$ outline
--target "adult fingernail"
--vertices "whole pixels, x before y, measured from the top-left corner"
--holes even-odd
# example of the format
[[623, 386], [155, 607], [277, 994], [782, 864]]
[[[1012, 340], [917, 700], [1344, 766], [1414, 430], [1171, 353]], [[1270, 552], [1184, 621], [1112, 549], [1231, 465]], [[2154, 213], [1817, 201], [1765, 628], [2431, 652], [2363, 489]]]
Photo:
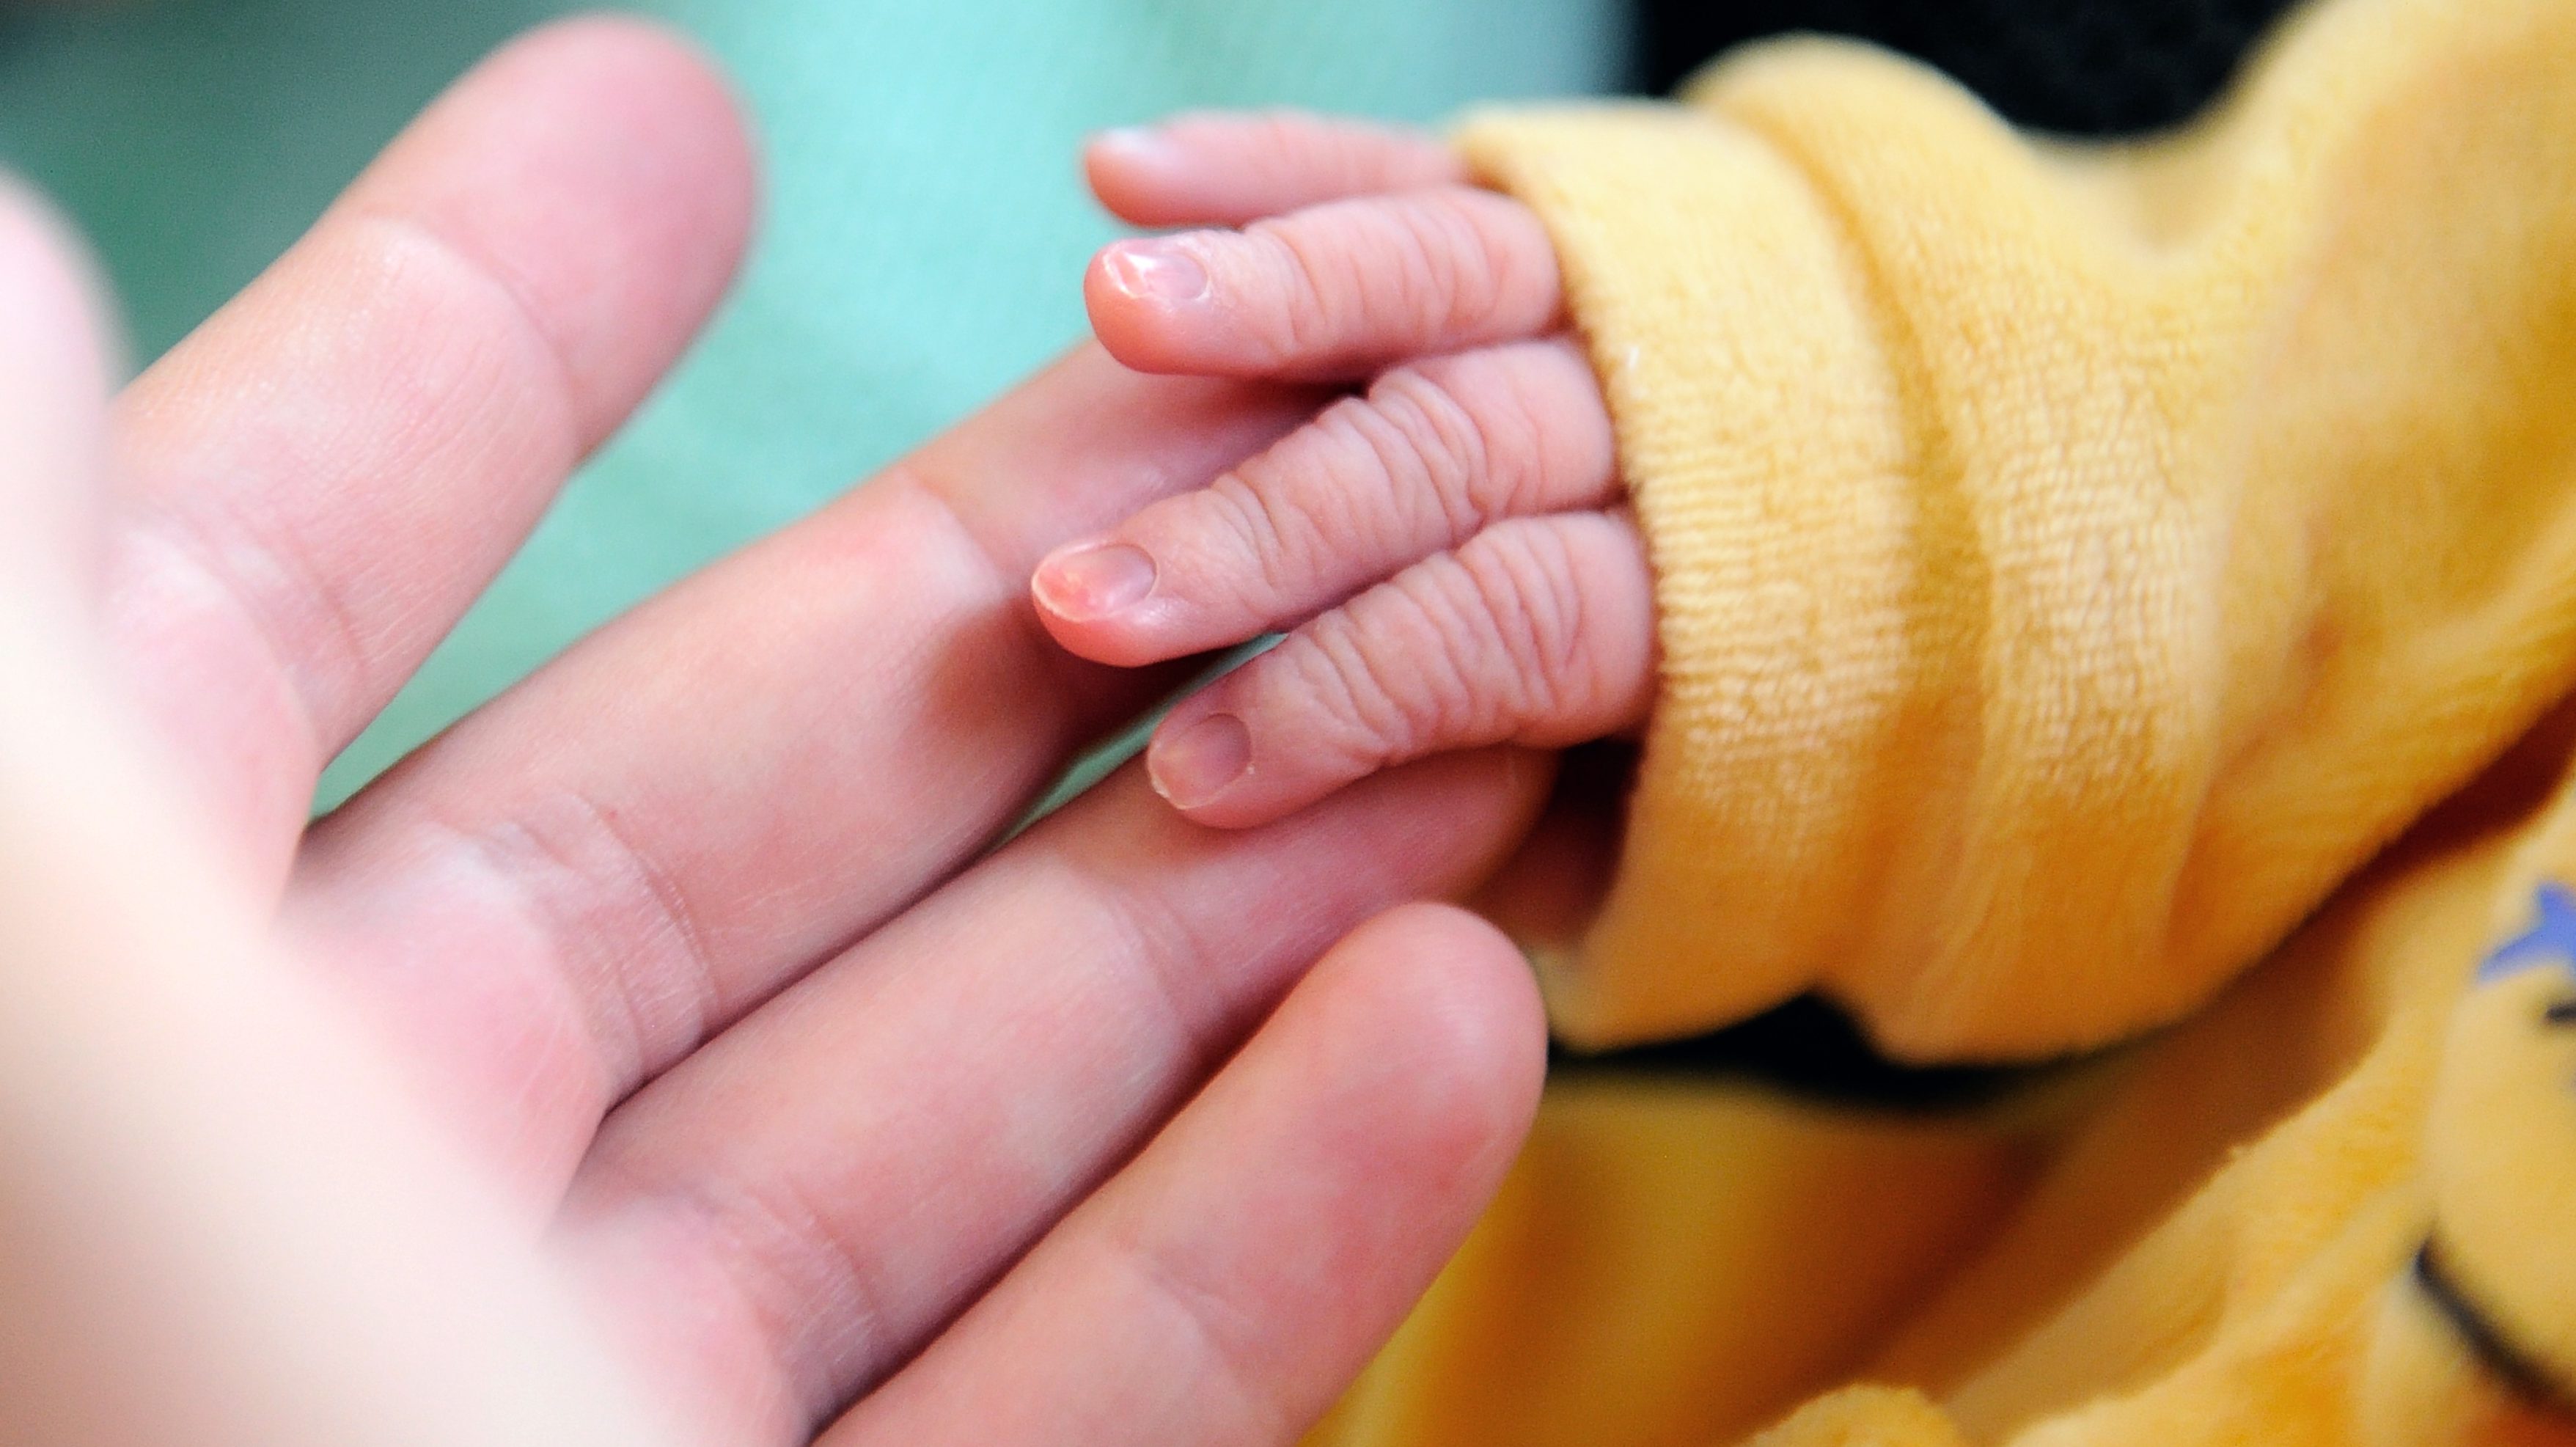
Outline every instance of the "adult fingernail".
[[1076, 622], [1093, 621], [1116, 614], [1149, 595], [1158, 575], [1152, 556], [1127, 543], [1107, 543], [1076, 547], [1053, 555], [1041, 563], [1033, 578], [1033, 589], [1042, 605], [1057, 616]]
[[1210, 276], [1200, 261], [1177, 243], [1157, 240], [1115, 244], [1106, 253], [1105, 267], [1115, 288], [1133, 298], [1167, 305], [1191, 303], [1205, 298], [1211, 290]]
[[1175, 737], [1150, 749], [1147, 763], [1149, 779], [1156, 791], [1176, 807], [1187, 809], [1208, 802], [1249, 770], [1251, 749], [1248, 729], [1237, 716], [1217, 712], [1197, 721]]

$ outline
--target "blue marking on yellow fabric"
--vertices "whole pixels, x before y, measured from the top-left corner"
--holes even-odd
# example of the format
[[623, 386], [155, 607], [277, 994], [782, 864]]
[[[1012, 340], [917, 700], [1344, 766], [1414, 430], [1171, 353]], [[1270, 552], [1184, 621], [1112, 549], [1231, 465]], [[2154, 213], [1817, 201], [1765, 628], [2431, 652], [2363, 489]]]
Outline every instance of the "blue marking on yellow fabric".
[[2535, 892], [2536, 920], [2528, 930], [2496, 947], [2481, 964], [2477, 977], [2482, 984], [2529, 969], [2553, 964], [2576, 974], [2576, 894], [2557, 882], [2542, 882]]

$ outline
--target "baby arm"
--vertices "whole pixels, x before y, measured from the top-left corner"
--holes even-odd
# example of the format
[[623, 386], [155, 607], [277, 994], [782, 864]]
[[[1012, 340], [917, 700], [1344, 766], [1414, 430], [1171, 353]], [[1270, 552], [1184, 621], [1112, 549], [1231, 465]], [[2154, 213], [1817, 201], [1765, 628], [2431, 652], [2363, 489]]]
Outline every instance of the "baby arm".
[[1276, 444], [1197, 490], [1165, 500], [1043, 561], [1032, 584], [1044, 624], [1070, 651], [1101, 662], [1139, 666], [1286, 631], [1282, 644], [1181, 704], [1159, 728], [1146, 756], [1154, 785], [1189, 817], [1222, 827], [1262, 824], [1380, 768], [1440, 751], [1509, 742], [1552, 748], [1637, 727], [1653, 699], [1656, 647], [1645, 544], [1622, 500], [1607, 409], [1584, 355], [1568, 337], [1553, 250], [1536, 216], [1514, 200], [1467, 186], [1459, 161], [1429, 138], [1353, 124], [1274, 116], [1194, 118], [1097, 142], [1088, 157], [1094, 189], [1114, 212], [1140, 225], [1228, 226], [1112, 245], [1092, 265], [1085, 290], [1095, 330], [1114, 356], [1143, 371], [1323, 382], [1353, 388]]
[[[1849, 1005], [1885, 1050], [1909, 1058], [2015, 1058], [2089, 1048], [2186, 1012], [2262, 953], [2432, 803], [2457, 788], [2576, 684], [2576, 443], [2568, 425], [2576, 12], [2561, 4], [2372, 0], [2312, 11], [2202, 127], [2173, 140], [2098, 148], [2025, 142], [1950, 81], [1880, 51], [1812, 38], [1744, 51], [1670, 105], [1570, 105], [1480, 113], [1457, 133], [1476, 170], [1546, 217], [1482, 190], [1427, 140], [1299, 122], [1186, 122], [1094, 153], [1095, 187], [1144, 223], [1276, 221], [1112, 249], [1091, 277], [1096, 327], [1116, 354], [1143, 368], [1375, 384], [1215, 488], [1129, 520], [1114, 536], [1152, 564], [1119, 608], [1069, 559], [1038, 579], [1058, 634], [1092, 657], [1133, 663], [1292, 623], [1292, 642], [1180, 711], [1152, 759], [1165, 788], [1211, 823], [1247, 823], [1412, 752], [1502, 737], [1553, 743], [1652, 717], [1624, 806], [1615, 875], [1576, 952], [1539, 963], [1560, 1033], [1593, 1044], [1690, 1032], [1814, 989]], [[1618, 405], [1618, 488], [1596, 394], [1555, 336], [1569, 296]]]

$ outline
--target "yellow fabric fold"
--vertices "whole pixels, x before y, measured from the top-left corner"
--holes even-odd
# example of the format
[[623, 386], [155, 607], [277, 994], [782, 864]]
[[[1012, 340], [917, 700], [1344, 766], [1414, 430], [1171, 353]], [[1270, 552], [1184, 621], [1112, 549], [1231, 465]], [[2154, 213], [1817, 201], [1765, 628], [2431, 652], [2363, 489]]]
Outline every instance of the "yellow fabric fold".
[[1754, 49], [1703, 77], [1682, 106], [1620, 105], [1488, 114], [1460, 132], [1478, 167], [1546, 218], [1617, 422], [1623, 461], [1657, 568], [1666, 669], [1616, 881], [1580, 952], [1541, 964], [1559, 1031], [1594, 1046], [1692, 1032], [1812, 987], [1847, 1003], [1887, 1051], [1906, 1058], [2024, 1058], [2095, 1047], [2182, 1016], [2269, 949], [2374, 852], [2506, 746], [2576, 677], [2576, 6], [2557, 0], [2350, 0], [2293, 27], [2229, 104], [2187, 133], [2147, 145], [2083, 146], [2023, 139], [1935, 74], [1863, 47], [1808, 39]]
[[[1530, 1148], [1464, 1251], [1309, 1447], [1720, 1447], [2490, 1447], [2576, 1444], [2570, 1271], [2576, 1268], [2576, 1124], [2568, 1119], [2575, 1028], [2549, 1011], [2576, 998], [2576, 939], [2534, 933], [2538, 892], [2576, 885], [2576, 785], [2566, 781], [2573, 707], [2362, 873], [2274, 953], [2186, 1022], [2096, 1061], [2036, 1074], [2025, 1094], [1972, 1108], [1899, 1115], [1803, 1102], [1743, 1084], [1573, 1074], [1553, 1084]], [[2455, 1303], [2428, 1290], [2414, 1264], [2428, 1244], [2442, 1252]]]
[[1579, 949], [1539, 961], [1558, 1028], [1596, 1046], [1696, 1031], [1810, 988], [1834, 996], [1899, 1057], [2026, 1059], [2095, 1048], [1997, 1105], [1899, 1116], [1803, 1102], [1742, 1083], [1562, 1076], [1502, 1197], [1415, 1316], [1313, 1441], [1333, 1447], [1674, 1447], [1751, 1440], [1763, 1447], [2383, 1447], [2576, 1442], [2576, 597], [2576, 0], [2339, 0], [2283, 33], [2232, 98], [2188, 132], [2137, 146], [2082, 146], [2018, 137], [1938, 76], [1858, 46], [1792, 41], [1727, 60], [1681, 104], [1494, 113], [1461, 132], [1479, 167], [1546, 217], [1609, 400], [1657, 574], [1666, 671], [1610, 896]]

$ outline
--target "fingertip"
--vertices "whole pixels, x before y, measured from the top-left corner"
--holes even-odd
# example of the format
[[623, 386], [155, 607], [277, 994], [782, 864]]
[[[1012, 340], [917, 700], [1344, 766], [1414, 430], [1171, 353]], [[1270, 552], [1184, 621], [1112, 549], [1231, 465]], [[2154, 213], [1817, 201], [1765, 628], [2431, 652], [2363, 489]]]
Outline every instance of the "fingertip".
[[1028, 590], [1041, 625], [1063, 649], [1089, 661], [1115, 667], [1134, 668], [1163, 662], [1187, 652], [1162, 645], [1150, 618], [1134, 616], [1132, 607], [1152, 591], [1156, 574], [1154, 561], [1141, 550], [1117, 541], [1070, 544], [1051, 554], [1033, 570]]
[[1492, 925], [1453, 905], [1425, 901], [1398, 905], [1361, 924], [1325, 954], [1281, 1014], [1297, 1008], [1351, 1072], [1371, 1103], [1371, 1132], [1382, 1170], [1402, 1173], [1418, 1224], [1463, 1232], [1508, 1172], [1536, 1113], [1545, 1076], [1548, 1030], [1534, 974], [1515, 946]]
[[1219, 710], [1188, 716], [1177, 714], [1158, 728], [1147, 750], [1147, 775], [1155, 792], [1193, 821], [1228, 828], [1250, 827], [1290, 812], [1290, 807], [1275, 807], [1264, 813], [1221, 808], [1224, 798], [1253, 771], [1253, 740], [1248, 726], [1238, 714]]
[[628, 137], [657, 163], [634, 180], [695, 204], [707, 238], [738, 252], [747, 240], [756, 203], [757, 159], [749, 113], [722, 66], [691, 35], [643, 16], [593, 13], [552, 22], [503, 48], [486, 64], [493, 73], [522, 75], [531, 83], [564, 88], [569, 105], [588, 111], [612, 111], [631, 128]]
[[1087, 138], [1084, 148], [1085, 161], [1093, 167], [1122, 175], [1138, 170], [1151, 170], [1170, 161], [1176, 150], [1158, 128], [1147, 126], [1116, 126], [1097, 131]]
[[1361, 925], [1336, 950], [1346, 964], [1378, 972], [1386, 981], [1377, 1004], [1385, 1019], [1400, 1021], [1408, 1064], [1431, 1089], [1420, 1101], [1424, 1119], [1440, 1128], [1447, 1155], [1497, 1171], [1508, 1157], [1535, 1111], [1545, 1072], [1548, 1026], [1536, 978], [1519, 949], [1495, 926], [1466, 909], [1445, 902], [1419, 901], [1398, 906]]
[[1317, 650], [1302, 630], [1177, 704], [1155, 731], [1144, 757], [1148, 776], [1158, 794], [1194, 823], [1220, 829], [1256, 828], [1285, 818], [1378, 771], [1377, 761], [1352, 755], [1331, 715], [1317, 713], [1316, 700], [1333, 688], [1317, 666]]
[[1084, 275], [1084, 302], [1095, 336], [1114, 359], [1132, 370], [1154, 374], [1186, 374], [1194, 371], [1188, 338], [1192, 313], [1211, 296], [1213, 286], [1204, 263], [1190, 251], [1165, 241], [1116, 242], [1095, 254]]
[[1128, 126], [1108, 129], [1092, 135], [1083, 146], [1082, 161], [1086, 183], [1096, 200], [1115, 217], [1134, 225], [1159, 225], [1171, 211], [1170, 193], [1185, 169], [1186, 155], [1161, 130], [1152, 127]]
[[1152, 555], [1125, 541], [1111, 539], [1070, 545], [1047, 556], [1033, 573], [1032, 590], [1041, 606], [1060, 620], [1073, 623], [1093, 623], [1107, 619], [1143, 601], [1155, 588], [1159, 572]]
[[338, 210], [404, 216], [501, 282], [545, 339], [561, 350], [585, 442], [598, 441], [658, 381], [728, 290], [746, 251], [757, 202], [757, 167], [744, 113], [722, 72], [692, 41], [668, 27], [638, 18], [594, 14], [548, 24], [502, 47], [425, 111], [344, 195]]

